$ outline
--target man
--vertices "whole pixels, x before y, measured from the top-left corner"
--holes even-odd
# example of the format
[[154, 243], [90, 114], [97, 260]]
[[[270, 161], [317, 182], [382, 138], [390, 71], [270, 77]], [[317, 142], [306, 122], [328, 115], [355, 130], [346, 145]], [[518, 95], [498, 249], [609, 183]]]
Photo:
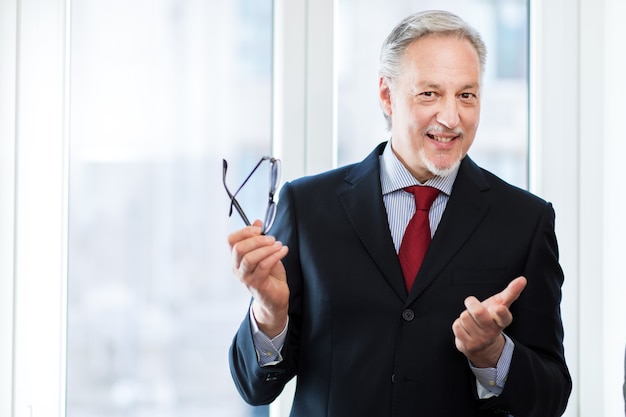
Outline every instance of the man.
[[[235, 274], [251, 293], [254, 301], [231, 346], [230, 361], [234, 380], [244, 399], [252, 404], [267, 404], [274, 400], [291, 377], [298, 376], [292, 416], [376, 417], [513, 415], [550, 417], [563, 414], [572, 385], [564, 357], [560, 302], [563, 279], [554, 230], [554, 210], [549, 203], [509, 185], [475, 165], [467, 155], [478, 127], [486, 49], [478, 33], [457, 17], [447, 12], [426, 12], [409, 16], [394, 29], [382, 47], [379, 86], [380, 102], [391, 132], [391, 140], [378, 146], [363, 162], [283, 185], [273, 236], [261, 235], [260, 221], [229, 235]], [[435, 199], [427, 214], [432, 240], [418, 272], [404, 275], [398, 252], [402, 252], [404, 232], [415, 210], [415, 198], [403, 188], [415, 185], [436, 187]]]

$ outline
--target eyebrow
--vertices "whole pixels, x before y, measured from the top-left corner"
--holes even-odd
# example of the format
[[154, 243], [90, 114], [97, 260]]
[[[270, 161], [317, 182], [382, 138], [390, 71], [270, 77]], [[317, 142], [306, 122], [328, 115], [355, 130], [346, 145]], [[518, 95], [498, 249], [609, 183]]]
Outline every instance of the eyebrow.
[[[467, 84], [463, 86], [460, 90], [475, 89], [473, 88], [477, 89], [481, 86], [477, 83], [473, 83], [475, 84]], [[442, 89], [440, 88], [442, 88], [440, 84], [432, 83], [428, 83], [422, 86], [422, 88]], [[419, 88], [420, 84], [418, 84]]]

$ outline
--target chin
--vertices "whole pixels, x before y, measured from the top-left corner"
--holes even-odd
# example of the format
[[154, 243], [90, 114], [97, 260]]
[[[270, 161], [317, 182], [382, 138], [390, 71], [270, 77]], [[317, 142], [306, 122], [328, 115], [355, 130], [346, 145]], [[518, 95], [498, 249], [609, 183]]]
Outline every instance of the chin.
[[460, 164], [462, 157], [460, 157], [446, 164], [434, 162], [425, 155], [423, 151], [419, 153], [421, 153], [421, 158], [424, 164], [431, 173], [437, 176], [444, 177], [450, 174], [456, 170]]
[[437, 176], [444, 177], [450, 174], [456, 170], [460, 164], [460, 160], [458, 160], [451, 165], [442, 167], [440, 166], [433, 166], [431, 170], [431, 168], [429, 168], [431, 172], [435, 174]]

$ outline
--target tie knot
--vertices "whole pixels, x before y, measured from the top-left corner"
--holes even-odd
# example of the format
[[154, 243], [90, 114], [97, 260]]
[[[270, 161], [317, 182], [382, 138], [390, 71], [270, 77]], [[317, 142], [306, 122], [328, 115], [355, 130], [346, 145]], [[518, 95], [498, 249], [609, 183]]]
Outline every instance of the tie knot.
[[433, 187], [427, 186], [410, 186], [403, 189], [406, 191], [413, 194], [414, 196], [416, 206], [416, 210], [429, 210], [432, 204], [441, 191]]

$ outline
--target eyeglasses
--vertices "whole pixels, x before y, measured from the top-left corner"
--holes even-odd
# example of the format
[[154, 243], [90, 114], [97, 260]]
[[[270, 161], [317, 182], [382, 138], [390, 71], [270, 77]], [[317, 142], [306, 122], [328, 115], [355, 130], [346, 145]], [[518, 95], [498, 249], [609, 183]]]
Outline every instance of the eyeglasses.
[[265, 161], [269, 161], [270, 165], [270, 184], [268, 202], [268, 206], [266, 212], [262, 230], [262, 234], [267, 234], [273, 225], [276, 215], [276, 203], [274, 198], [280, 178], [280, 171], [281, 165], [280, 160], [269, 156], [265, 156], [259, 161], [234, 194], [230, 192], [226, 184], [226, 175], [228, 166], [227, 161], [223, 158], [223, 182], [227, 193], [231, 201], [229, 213], [229, 218], [233, 212], [233, 207], [239, 214], [247, 226], [252, 224], [244, 212], [236, 198], [239, 192], [252, 176], [259, 167]]

